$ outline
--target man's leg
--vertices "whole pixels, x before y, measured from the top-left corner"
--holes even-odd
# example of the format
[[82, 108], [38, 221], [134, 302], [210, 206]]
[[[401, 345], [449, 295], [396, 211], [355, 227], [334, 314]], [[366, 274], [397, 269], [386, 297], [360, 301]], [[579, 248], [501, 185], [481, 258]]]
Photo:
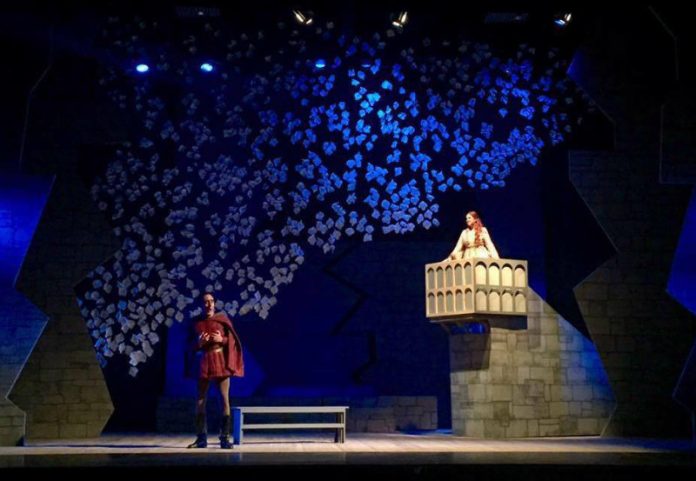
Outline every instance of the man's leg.
[[230, 378], [225, 378], [219, 381], [219, 387], [223, 405], [223, 412], [220, 436], [220, 446], [224, 449], [232, 449], [232, 445], [230, 442], [230, 430], [231, 426], [229, 393], [230, 383]]
[[209, 386], [209, 380], [207, 379], [199, 378], [198, 383], [198, 390], [196, 404], [196, 423], [197, 437], [195, 441], [187, 447], [192, 448], [202, 448], [207, 447], [207, 433], [206, 410], [206, 406], [207, 394]]

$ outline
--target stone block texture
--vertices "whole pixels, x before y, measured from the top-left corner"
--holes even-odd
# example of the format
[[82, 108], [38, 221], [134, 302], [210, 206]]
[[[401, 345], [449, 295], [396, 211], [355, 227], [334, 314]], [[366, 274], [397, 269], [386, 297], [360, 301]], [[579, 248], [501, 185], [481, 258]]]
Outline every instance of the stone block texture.
[[46, 324], [46, 316], [42, 313], [23, 296], [11, 288], [0, 288], [0, 298], [2, 305], [0, 312], [0, 446], [11, 446], [20, 443], [25, 435], [25, 413], [11, 402], [7, 398], [30, 355]]
[[[31, 439], [94, 437], [99, 435], [113, 411], [113, 405], [84, 320], [79, 312], [74, 287], [92, 269], [115, 251], [117, 245], [106, 221], [92, 200], [78, 165], [80, 146], [107, 141], [111, 137], [98, 112], [99, 106], [84, 100], [80, 94], [54, 89], [59, 76], [68, 74], [72, 66], [58, 63], [44, 81], [46, 92], [34, 99], [32, 123], [28, 134], [26, 168], [31, 174], [55, 175], [53, 188], [17, 281], [16, 288], [48, 316], [48, 324], [9, 396], [10, 400], [26, 413], [26, 438]], [[63, 118], [64, 122], [56, 124], [55, 118]]]
[[[693, 169], [688, 166], [688, 157], [694, 154], [692, 134], [693, 109], [687, 119], [679, 120], [693, 103], [684, 93], [694, 91], [675, 78], [674, 44], [667, 33], [664, 22], [651, 9], [632, 10], [630, 25], [612, 23], [620, 16], [619, 12], [608, 14], [599, 21], [578, 52], [584, 66], [574, 71], [573, 78], [615, 123], [615, 147], [613, 151], [578, 151], [569, 153], [569, 178], [615, 247], [617, 254], [597, 269], [575, 288], [575, 297], [607, 373], [617, 404], [604, 434], [612, 436], [689, 437], [692, 430], [693, 400], [690, 409], [673, 398], [696, 336], [695, 318], [666, 292], [676, 248], [693, 185], [682, 185], [693, 181]], [[630, 63], [636, 68], [616, 68]]]
[[600, 359], [592, 343], [588, 340], [530, 289], [529, 293], [527, 329], [508, 329], [489, 326], [483, 334], [453, 334], [450, 338], [450, 370], [453, 432], [457, 435], [482, 438], [506, 438], [585, 435], [600, 435], [606, 425], [615, 405], [611, 389]]

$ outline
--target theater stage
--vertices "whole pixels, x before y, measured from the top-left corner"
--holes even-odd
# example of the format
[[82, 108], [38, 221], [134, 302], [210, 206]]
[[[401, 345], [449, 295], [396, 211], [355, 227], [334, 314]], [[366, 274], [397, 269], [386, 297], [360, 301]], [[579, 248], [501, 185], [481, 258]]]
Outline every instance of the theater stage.
[[39, 441], [20, 447], [0, 447], [0, 462], [2, 479], [21, 477], [36, 469], [59, 468], [83, 474], [110, 473], [135, 470], [147, 472], [167, 471], [172, 474], [192, 474], [202, 470], [207, 473], [258, 474], [294, 473], [304, 477], [324, 477], [344, 479], [394, 477], [401, 479], [449, 479], [466, 475], [500, 479], [630, 479], [640, 475], [692, 478], [696, 473], [696, 447], [687, 440], [670, 440], [585, 437], [506, 440], [490, 440], [456, 437], [444, 431], [413, 434], [349, 434], [345, 444], [332, 443], [333, 435], [328, 433], [267, 434], [255, 433], [245, 437], [245, 443], [232, 450], [222, 450], [214, 443], [207, 449], [188, 450], [183, 447], [194, 438], [190, 435], [131, 434], [111, 434], [92, 439]]

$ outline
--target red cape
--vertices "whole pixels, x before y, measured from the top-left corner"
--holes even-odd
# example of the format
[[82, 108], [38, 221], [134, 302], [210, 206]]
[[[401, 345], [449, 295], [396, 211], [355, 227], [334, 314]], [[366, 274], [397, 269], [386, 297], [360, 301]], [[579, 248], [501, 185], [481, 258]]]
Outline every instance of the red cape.
[[223, 331], [226, 332], [227, 342], [223, 347], [226, 363], [226, 365], [235, 377], [244, 377], [244, 365], [242, 348], [240, 340], [235, 330], [231, 321], [224, 312], [219, 312], [208, 318], [199, 320], [216, 321], [224, 327]]

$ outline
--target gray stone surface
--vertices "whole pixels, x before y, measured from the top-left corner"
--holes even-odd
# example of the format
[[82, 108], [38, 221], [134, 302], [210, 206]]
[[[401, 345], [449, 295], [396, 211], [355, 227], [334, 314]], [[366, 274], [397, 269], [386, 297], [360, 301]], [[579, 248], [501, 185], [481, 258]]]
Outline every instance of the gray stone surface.
[[6, 398], [15, 384], [46, 324], [46, 316], [42, 313], [23, 296], [13, 289], [5, 288], [0, 288], [0, 299], [2, 299], [2, 308], [0, 312], [0, 445], [16, 445], [25, 435], [25, 413]]
[[26, 416], [24, 412], [8, 400], [0, 400], [0, 446], [14, 446], [22, 443], [25, 433], [25, 424]]
[[[571, 181], [615, 247], [617, 255], [598, 268], [575, 288], [575, 297], [607, 371], [618, 404], [604, 433], [613, 436], [672, 437], [691, 436], [695, 396], [686, 396], [676, 403], [674, 396], [696, 337], [695, 318], [666, 292], [675, 252], [694, 181], [694, 119], [692, 78], [675, 79], [675, 45], [682, 45], [686, 32], [673, 29], [681, 23], [650, 8], [632, 10], [629, 21], [617, 25], [609, 16], [601, 20], [585, 39], [578, 52], [584, 67], [573, 71], [572, 77], [612, 121], [615, 127], [615, 147], [613, 151], [570, 152], [569, 173]], [[680, 52], [682, 60], [693, 65], [693, 56]], [[628, 61], [632, 68], [616, 68]]]
[[455, 334], [450, 337], [452, 416], [453, 432], [458, 435], [474, 437], [497, 438], [581, 435], [600, 435], [615, 405], [608, 381], [594, 346], [530, 289], [530, 301], [534, 308], [529, 313], [527, 330], [513, 330], [492, 327], [486, 334]]
[[[688, 436], [690, 431], [688, 413], [671, 398], [694, 339], [694, 319], [688, 312], [666, 293], [666, 286], [688, 196], [687, 188], [661, 185], [657, 177], [657, 157], [628, 153], [578, 153], [571, 156], [571, 179], [617, 248], [617, 256], [605, 263], [574, 290], [578, 304], [603, 361], [617, 399], [617, 407], [606, 434], [633, 436]], [[658, 217], [660, 228], [645, 220]], [[596, 180], [589, 185], [583, 180], [593, 176]], [[623, 192], [622, 201], [613, 195], [618, 191]], [[573, 395], [579, 400], [586, 394], [578, 392]], [[671, 205], [669, 211], [663, 211], [661, 205]]]
[[[87, 273], [115, 251], [117, 244], [106, 221], [93, 202], [86, 186], [78, 171], [78, 148], [86, 143], [103, 142], [108, 138], [104, 117], [99, 115], [99, 106], [88, 102], [81, 104], [70, 98], [63, 100], [58, 95], [38, 100], [32, 104], [36, 109], [28, 139], [27, 169], [36, 174], [57, 174], [52, 191], [24, 262], [16, 287], [49, 317], [49, 322], [9, 396], [10, 400], [26, 412], [26, 435], [28, 439], [91, 437], [98, 436], [111, 415], [113, 408], [108, 390], [83, 318], [78, 309], [74, 288]], [[66, 121], [56, 125], [55, 118], [61, 118]], [[97, 119], [88, 124], [87, 119]]]

